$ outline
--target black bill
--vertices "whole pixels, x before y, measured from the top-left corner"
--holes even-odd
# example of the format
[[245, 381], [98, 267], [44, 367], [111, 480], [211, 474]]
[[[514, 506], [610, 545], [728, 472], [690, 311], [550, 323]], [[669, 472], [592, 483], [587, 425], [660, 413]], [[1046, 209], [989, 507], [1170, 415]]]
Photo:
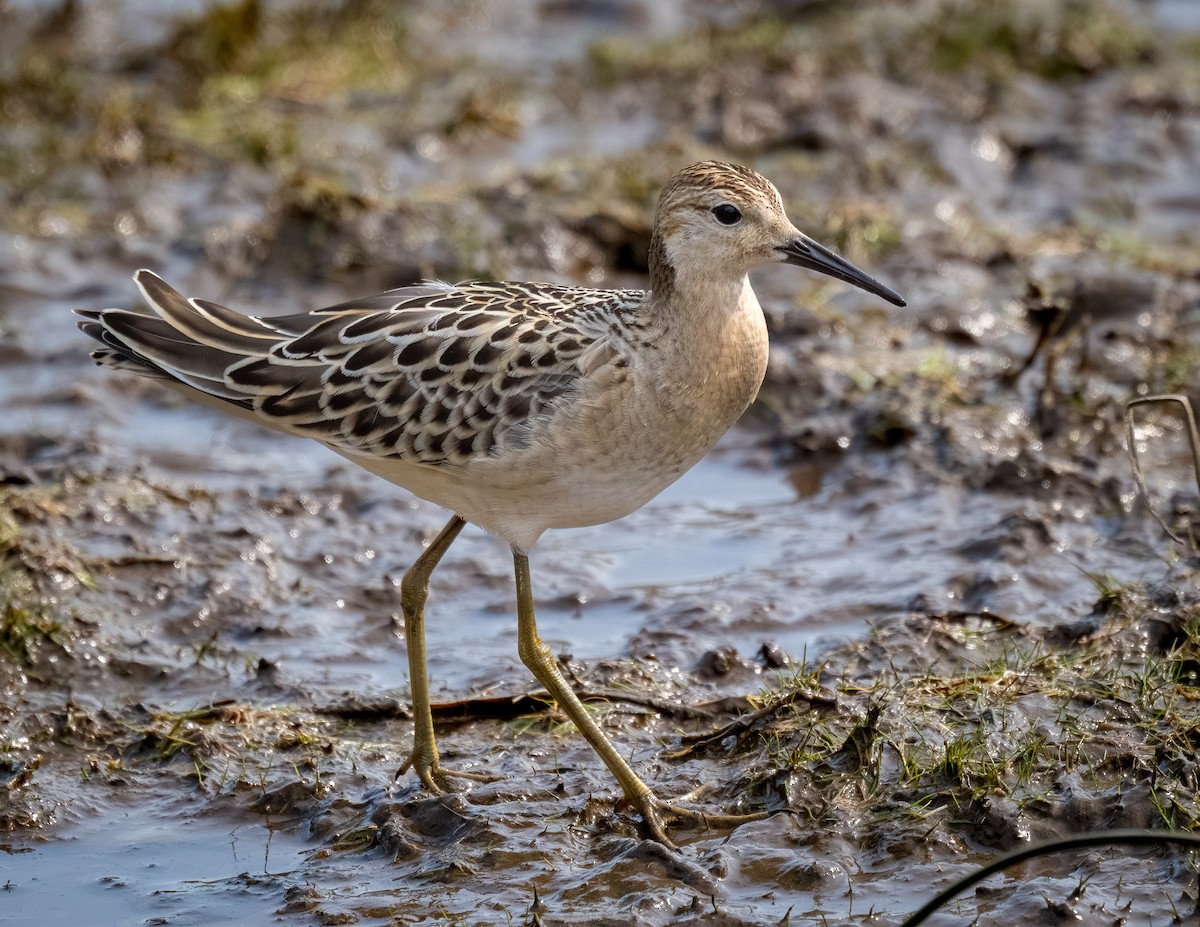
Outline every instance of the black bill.
[[822, 245], [806, 236], [801, 236], [778, 248], [787, 263], [811, 269], [851, 284], [878, 296], [898, 306], [904, 307], [907, 303], [901, 296]]

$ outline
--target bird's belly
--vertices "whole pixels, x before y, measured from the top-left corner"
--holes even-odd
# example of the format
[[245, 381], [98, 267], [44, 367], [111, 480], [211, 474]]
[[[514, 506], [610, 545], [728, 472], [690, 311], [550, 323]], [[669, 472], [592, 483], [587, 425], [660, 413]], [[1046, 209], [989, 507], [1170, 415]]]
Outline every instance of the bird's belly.
[[751, 396], [719, 407], [705, 406], [701, 411], [677, 407], [665, 413], [660, 395], [645, 397], [644, 402], [628, 401], [613, 409], [596, 411], [586, 427], [569, 433], [552, 447], [554, 465], [545, 468], [548, 477], [540, 488], [541, 518], [545, 528], [581, 527], [616, 520], [642, 507], [694, 466], [740, 416]]
[[605, 523], [619, 519], [639, 509], [677, 479], [700, 458], [654, 467], [645, 461], [618, 466], [606, 459], [601, 466], [592, 466], [584, 461], [569, 462], [530, 485], [516, 489], [512, 487], [471, 500], [470, 511], [464, 511], [462, 496], [457, 510], [470, 521], [500, 536], [521, 549], [529, 549], [546, 529], [581, 527]]
[[601, 524], [619, 519], [639, 509], [673, 483], [698, 461], [698, 456], [693, 460], [681, 460], [658, 466], [629, 466], [600, 470], [585, 468], [564, 474], [556, 481], [541, 517], [547, 528], [566, 528]]
[[478, 460], [461, 467], [431, 466], [340, 452], [365, 468], [425, 499], [451, 510], [520, 549], [529, 549], [546, 529], [589, 526], [619, 519], [643, 506], [695, 464], [733, 422], [713, 419], [684, 430], [647, 427], [619, 410], [611, 410], [584, 432], [565, 431], [553, 441], [539, 442], [523, 450]]

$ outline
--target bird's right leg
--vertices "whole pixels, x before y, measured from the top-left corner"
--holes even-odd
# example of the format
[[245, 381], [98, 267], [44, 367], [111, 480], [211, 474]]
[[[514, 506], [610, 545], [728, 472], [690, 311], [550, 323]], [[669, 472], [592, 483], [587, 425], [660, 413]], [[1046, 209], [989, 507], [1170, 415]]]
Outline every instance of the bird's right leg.
[[446, 551], [464, 527], [466, 520], [455, 514], [403, 577], [401, 585], [401, 600], [409, 666], [414, 724], [413, 749], [397, 773], [398, 777], [412, 767], [426, 788], [439, 795], [449, 779], [458, 778], [487, 782], [497, 778], [484, 774], [451, 770], [441, 766], [434, 734], [426, 662], [424, 626], [424, 608], [428, 593], [429, 577]]

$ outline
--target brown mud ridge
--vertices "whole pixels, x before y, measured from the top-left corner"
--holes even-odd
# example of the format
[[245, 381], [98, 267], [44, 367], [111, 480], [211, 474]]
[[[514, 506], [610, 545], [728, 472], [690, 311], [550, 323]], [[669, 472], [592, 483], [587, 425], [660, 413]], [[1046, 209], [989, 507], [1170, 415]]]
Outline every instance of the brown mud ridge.
[[[133, 1], [14, 13], [0, 40], [0, 584], [0, 909], [48, 924], [102, 923], [893, 924], [948, 882], [1004, 850], [1050, 835], [1133, 826], [1195, 830], [1200, 816], [1200, 617], [1195, 540], [1199, 500], [1182, 418], [1165, 407], [1139, 407], [1134, 440], [1165, 535], [1133, 483], [1124, 419], [1127, 400], [1166, 392], [1200, 398], [1200, 25], [1170, 2], [761, 4], [544, 3], [519, 16], [497, 4], [231, 3], [194, 16], [152, 14]], [[680, 855], [645, 841], [594, 754], [535, 690], [516, 658], [508, 555], [486, 536], [466, 533], [435, 576], [429, 608], [431, 671], [446, 763], [502, 774], [501, 781], [437, 799], [394, 777], [410, 738], [397, 580], [445, 516], [317, 449], [187, 405], [154, 385], [93, 370], [69, 310], [131, 303], [131, 271], [149, 265], [189, 292], [268, 313], [318, 306], [424, 277], [504, 277], [640, 287], [654, 195], [680, 164], [711, 156], [750, 163], [778, 183], [795, 223], [907, 295], [908, 310], [876, 308], [837, 284], [768, 270], [754, 280], [772, 332], [772, 361], [760, 400], [719, 451], [647, 508], [617, 524], [547, 537], [532, 557], [539, 622], [573, 680], [633, 765], [664, 796], [697, 791], [712, 808], [779, 812], [733, 831], [676, 830]], [[1040, 861], [991, 880], [950, 909], [957, 923], [1155, 923], [1195, 916], [1198, 873], [1186, 852], [1093, 850]]]

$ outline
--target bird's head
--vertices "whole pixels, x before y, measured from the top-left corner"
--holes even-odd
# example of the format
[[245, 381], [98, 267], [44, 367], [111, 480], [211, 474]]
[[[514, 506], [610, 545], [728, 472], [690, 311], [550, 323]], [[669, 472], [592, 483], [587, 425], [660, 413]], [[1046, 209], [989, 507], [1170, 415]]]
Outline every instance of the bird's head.
[[745, 167], [713, 161], [695, 163], [678, 172], [663, 189], [658, 202], [651, 256], [651, 275], [655, 289], [679, 279], [700, 280], [710, 278], [715, 270], [739, 278], [755, 267], [774, 262], [788, 263], [818, 271], [849, 283], [902, 307], [906, 304], [898, 294], [798, 230], [787, 217], [778, 191], [766, 178]]

